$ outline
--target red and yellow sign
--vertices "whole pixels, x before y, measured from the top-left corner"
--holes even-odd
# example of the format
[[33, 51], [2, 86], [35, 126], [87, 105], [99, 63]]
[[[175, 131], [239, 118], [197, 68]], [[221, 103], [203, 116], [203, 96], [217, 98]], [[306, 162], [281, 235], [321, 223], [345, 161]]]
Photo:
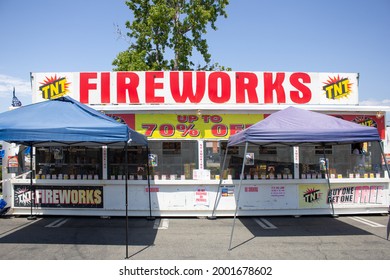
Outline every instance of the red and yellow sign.
[[321, 73], [299, 72], [263, 72], [241, 71], [133, 71], [121, 72], [71, 72], [49, 73], [32, 73], [32, 79], [33, 103], [48, 99], [59, 94], [66, 94], [82, 103], [94, 105], [103, 104], [137, 105], [141, 106], [155, 104], [173, 105], [177, 106], [185, 104], [190, 105], [206, 104], [229, 105], [249, 105], [272, 104], [286, 105], [307, 104], [343, 104], [354, 105], [358, 104], [358, 73]]
[[234, 134], [256, 123], [264, 118], [264, 114], [204, 114], [200, 115], [196, 114], [186, 114], [180, 115], [172, 114], [146, 115], [138, 114], [135, 119], [135, 130], [150, 138], [191, 139], [201, 138], [212, 139], [216, 138], [225, 139]]
[[327, 100], [328, 99], [332, 99], [334, 100], [344, 98], [348, 99], [352, 91], [352, 84], [349, 79], [350, 78], [344, 78], [339, 75], [336, 77], [329, 77], [329, 78], [324, 84], [323, 89], [325, 92]]
[[385, 139], [385, 119], [384, 117], [378, 118], [377, 116], [373, 115], [367, 115], [363, 116], [355, 115], [332, 115], [334, 116], [345, 120], [354, 122], [364, 126], [375, 127], [377, 128], [381, 139]]
[[45, 77], [44, 81], [40, 83], [41, 85], [39, 88], [42, 94], [42, 98], [45, 99], [53, 99], [61, 97], [65, 95], [69, 92], [69, 85], [70, 83], [68, 82], [66, 77], [57, 77], [57, 75], [56, 75], [49, 77]]
[[[163, 138], [180, 139], [184, 138], [191, 139], [198, 138], [225, 139], [234, 134], [267, 117], [269, 114], [183, 114], [181, 115], [175, 114], [115, 114], [110, 116], [121, 122], [125, 123], [130, 127], [150, 138]], [[377, 127], [381, 139], [385, 139], [385, 127], [384, 118], [377, 118], [376, 116], [338, 115], [333, 116], [358, 123], [362, 125]]]

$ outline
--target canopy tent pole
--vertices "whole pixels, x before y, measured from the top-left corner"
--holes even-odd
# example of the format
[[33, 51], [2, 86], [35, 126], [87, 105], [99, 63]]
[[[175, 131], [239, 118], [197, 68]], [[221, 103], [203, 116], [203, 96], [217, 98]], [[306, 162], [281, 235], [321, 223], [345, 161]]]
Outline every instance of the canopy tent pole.
[[216, 219], [215, 213], [217, 205], [219, 202], [218, 198], [220, 198], [219, 195], [220, 188], [222, 184], [223, 178], [223, 172], [225, 168], [226, 161], [228, 152], [228, 146], [226, 146], [226, 149], [224, 158], [221, 170], [220, 171], [220, 175], [218, 187], [215, 199], [213, 210], [211, 216], [208, 217], [208, 219]]
[[[380, 148], [383, 159], [388, 173], [387, 173], [389, 178], [390, 178], [390, 174], [389, 167], [387, 163], [383, 148], [381, 142], [382, 141], [378, 141], [378, 144]], [[390, 216], [388, 221], [387, 228], [387, 240], [389, 240], [390, 230]], [[389, 207], [389, 212], [390, 210], [390, 205]]]
[[248, 142], [246, 142], [245, 147], [243, 159], [242, 168], [240, 176], [240, 178], [238, 190], [236, 202], [236, 206], [234, 215], [233, 224], [231, 232], [230, 240], [229, 245], [229, 251], [231, 250], [231, 246], [233, 235], [236, 219], [238, 208], [240, 196], [241, 188], [243, 177], [245, 166], [245, 162], [248, 146]]
[[327, 182], [329, 191], [329, 195], [327, 197], [328, 202], [330, 198], [330, 201], [332, 209], [332, 216], [335, 217], [335, 213], [333, 201], [333, 196], [331, 188], [330, 179], [330, 172], [329, 170], [327, 158], [325, 152], [325, 144], [322, 145], [323, 149], [323, 154], [325, 162], [325, 170], [327, 178]]
[[129, 258], [128, 249], [128, 157], [127, 150], [128, 144], [126, 141], [125, 148], [125, 177], [126, 175], [125, 182], [125, 200], [126, 218], [126, 240], [125, 238], [126, 246], [126, 257], [124, 258], [128, 259]]
[[156, 218], [152, 216], [151, 196], [150, 181], [150, 173], [149, 156], [149, 148], [148, 144], [146, 148], [147, 150], [147, 176], [148, 186], [149, 204], [149, 217], [147, 219], [153, 220]]
[[378, 144], [380, 148], [381, 152], [385, 165], [386, 168], [388, 173], [388, 177], [390, 178], [390, 170], [388, 165], [386, 159], [383, 148], [380, 141], [378, 141]]
[[35, 190], [33, 191], [33, 153], [33, 146], [31, 142], [30, 147], [30, 185], [30, 216], [26, 218], [29, 220], [35, 220], [36, 218], [37, 217], [33, 215], [33, 203], [35, 207]]

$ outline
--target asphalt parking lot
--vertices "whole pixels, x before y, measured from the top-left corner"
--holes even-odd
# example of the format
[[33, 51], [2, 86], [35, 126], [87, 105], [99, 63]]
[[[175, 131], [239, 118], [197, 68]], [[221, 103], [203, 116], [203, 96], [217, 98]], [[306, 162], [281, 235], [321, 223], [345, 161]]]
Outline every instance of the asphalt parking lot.
[[389, 221], [389, 215], [363, 215], [359, 216], [342, 216], [335, 218], [328, 216], [238, 217], [232, 234], [233, 218], [219, 218], [215, 220], [209, 220], [205, 218], [157, 218], [153, 220], [144, 218], [129, 218], [128, 235], [128, 246], [126, 246], [126, 221], [124, 217], [64, 217], [44, 216], [31, 221], [24, 217], [0, 218], [0, 259], [5, 260], [122, 260], [126, 258], [136, 260], [230, 260], [244, 259], [249, 260], [390, 260]]

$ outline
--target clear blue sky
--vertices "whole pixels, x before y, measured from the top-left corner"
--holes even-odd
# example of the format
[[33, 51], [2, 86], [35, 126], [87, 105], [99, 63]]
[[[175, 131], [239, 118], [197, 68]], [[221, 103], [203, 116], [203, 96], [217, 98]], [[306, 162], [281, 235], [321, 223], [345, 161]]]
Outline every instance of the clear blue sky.
[[[209, 30], [207, 37], [213, 61], [236, 70], [259, 71], [276, 71], [333, 72], [360, 72], [359, 95], [361, 105], [390, 105], [390, 0], [328, 0], [324, 1], [302, 0], [232, 0], [227, 9], [228, 19], [220, 18], [217, 22], [218, 31]], [[30, 80], [30, 72], [49, 72], [110, 71], [113, 67], [111, 63], [118, 53], [126, 49], [129, 43], [117, 36], [115, 25], [119, 25], [125, 32], [124, 23], [131, 18], [131, 12], [122, 0], [70, 0], [64, 1], [42, 0], [0, 0], [0, 112], [8, 109], [12, 99], [12, 87], [16, 86], [16, 95], [24, 105], [31, 103]]]

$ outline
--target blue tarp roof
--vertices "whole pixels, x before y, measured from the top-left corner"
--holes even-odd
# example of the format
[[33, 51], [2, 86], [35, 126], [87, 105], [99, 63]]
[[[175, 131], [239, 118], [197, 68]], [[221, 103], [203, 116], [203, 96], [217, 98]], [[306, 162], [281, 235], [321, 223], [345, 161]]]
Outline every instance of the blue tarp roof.
[[380, 137], [377, 128], [373, 127], [369, 127], [358, 124], [335, 117], [294, 107], [289, 107], [285, 109], [272, 114], [265, 119], [240, 132], [229, 137], [228, 142], [228, 146], [240, 145], [247, 142], [254, 143], [261, 145], [268, 144], [273, 144], [302, 145], [312, 143], [323, 143], [336, 144], [362, 142], [376, 141], [380, 141]]
[[119, 144], [121, 145], [131, 139], [130, 145], [147, 145], [147, 140], [145, 136], [131, 129], [125, 124], [120, 123], [113, 119], [69, 97], [63, 97], [46, 101], [25, 106], [9, 111], [0, 114], [0, 140], [19, 144], [39, 146], [52, 145], [102, 145]]

